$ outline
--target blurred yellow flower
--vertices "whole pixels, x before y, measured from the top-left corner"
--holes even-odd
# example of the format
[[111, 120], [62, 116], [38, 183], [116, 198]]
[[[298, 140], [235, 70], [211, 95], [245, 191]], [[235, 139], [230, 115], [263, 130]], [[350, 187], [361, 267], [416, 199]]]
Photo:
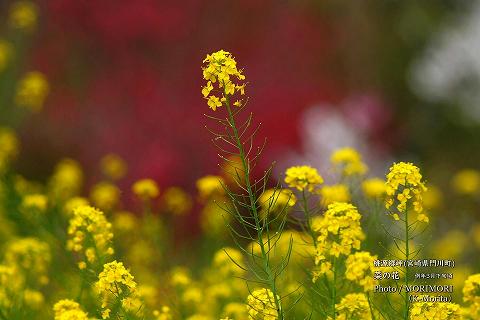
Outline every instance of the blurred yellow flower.
[[22, 210], [27, 211], [33, 211], [41, 213], [43, 213], [46, 211], [48, 203], [48, 199], [45, 195], [41, 194], [28, 194], [30, 195], [25, 195], [22, 200], [21, 206]]
[[243, 275], [245, 272], [243, 259], [244, 261], [243, 255], [241, 251], [237, 249], [229, 247], [224, 247], [216, 252], [213, 258], [213, 268], [223, 276], [226, 277], [237, 277]]
[[21, 238], [19, 239], [15, 239], [8, 243], [5, 249], [4, 259], [4, 263], [9, 266], [22, 270], [23, 273], [27, 275], [29, 279], [37, 281], [41, 285], [48, 283], [48, 270], [51, 260], [51, 254], [49, 245], [45, 242], [41, 241], [36, 238]]
[[459, 194], [468, 195], [472, 195], [477, 194], [480, 190], [480, 171], [472, 169], [463, 169], [455, 174], [452, 179], [451, 183], [454, 190], [456, 192]]
[[211, 197], [222, 195], [225, 193], [224, 186], [225, 182], [221, 176], [208, 175], [201, 178], [196, 181], [196, 185], [200, 199], [205, 200]]
[[79, 163], [75, 160], [66, 158], [61, 160], [56, 166], [54, 172], [49, 181], [48, 188], [49, 186], [49, 195], [56, 200], [66, 200], [70, 198], [79, 194], [83, 185], [83, 172], [81, 167]]
[[23, 299], [26, 306], [31, 309], [36, 310], [41, 310], [44, 304], [45, 300], [44, 296], [41, 292], [36, 290], [27, 289], [23, 292], [24, 296]]
[[178, 187], [168, 187], [165, 191], [162, 197], [161, 203], [164, 210], [175, 215], [182, 215], [187, 214], [191, 210], [193, 206], [193, 202], [189, 194], [182, 189]]
[[443, 196], [442, 192], [437, 186], [429, 184], [426, 191], [424, 192], [423, 197], [423, 201], [425, 209], [430, 210], [439, 209], [442, 205], [443, 200]]
[[46, 77], [41, 73], [36, 71], [27, 73], [19, 82], [17, 87], [15, 99], [15, 103], [19, 106], [27, 108], [32, 111], [37, 112], [41, 110], [48, 95], [49, 91], [49, 85]]
[[335, 202], [350, 202], [351, 198], [349, 190], [347, 186], [343, 184], [335, 184], [333, 185], [326, 185], [321, 188], [318, 192], [321, 198], [320, 201], [322, 206], [326, 207], [331, 204]]
[[454, 229], [449, 231], [442, 237], [437, 240], [434, 244], [432, 248], [432, 253], [435, 257], [443, 259], [459, 259], [464, 251], [465, 248], [468, 244], [468, 238], [466, 234], [461, 230], [456, 230]]
[[361, 186], [362, 190], [366, 197], [374, 199], [376, 199], [384, 197], [386, 192], [386, 188], [385, 181], [379, 178], [370, 178], [372, 179], [367, 179], [363, 181]]
[[350, 147], [345, 147], [335, 150], [332, 154], [330, 160], [335, 167], [341, 170], [341, 172], [344, 176], [359, 175], [364, 175], [367, 171], [367, 166], [362, 162], [361, 155], [354, 149]]
[[30, 1], [15, 1], [10, 8], [8, 20], [10, 27], [28, 32], [32, 31], [36, 28], [37, 24], [38, 14], [38, 9], [34, 2]]
[[100, 164], [101, 169], [103, 174], [107, 177], [113, 180], [118, 180], [122, 178], [126, 175], [127, 171], [127, 164], [120, 156], [116, 154], [111, 153], [106, 155], [101, 159]]
[[120, 191], [117, 186], [111, 183], [107, 182], [101, 182], [93, 186], [90, 194], [90, 198], [93, 204], [99, 208], [106, 211], [110, 211], [115, 208], [119, 201], [120, 195]]
[[263, 219], [269, 214], [287, 213], [289, 209], [295, 205], [297, 200], [295, 194], [291, 190], [287, 189], [267, 189], [259, 196], [258, 201], [261, 209], [260, 214]]
[[85, 206], [89, 205], [89, 203], [88, 199], [81, 197], [76, 196], [69, 199], [65, 202], [65, 204], [63, 208], [63, 213], [68, 217], [72, 215], [74, 209], [81, 206]]
[[132, 191], [136, 196], [145, 201], [148, 200], [155, 198], [159, 195], [159, 189], [157, 184], [154, 180], [150, 179], [142, 179], [135, 182], [132, 187]]

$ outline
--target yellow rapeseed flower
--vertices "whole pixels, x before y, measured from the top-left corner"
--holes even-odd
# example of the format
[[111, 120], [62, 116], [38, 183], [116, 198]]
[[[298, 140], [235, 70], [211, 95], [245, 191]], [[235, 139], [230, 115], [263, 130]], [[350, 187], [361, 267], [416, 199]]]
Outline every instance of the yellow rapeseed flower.
[[294, 166], [287, 169], [285, 173], [285, 182], [290, 188], [295, 188], [300, 191], [307, 190], [311, 192], [319, 185], [323, 183], [323, 179], [318, 173], [316, 169], [309, 166], [303, 165], [305, 166]]
[[345, 184], [335, 184], [333, 185], [326, 185], [321, 188], [318, 192], [321, 198], [320, 201], [322, 206], [326, 207], [331, 204], [335, 202], [350, 202], [351, 198], [350, 192], [348, 188]]
[[20, 270], [31, 279], [36, 279], [40, 285], [48, 284], [48, 270], [51, 260], [51, 255], [50, 248], [48, 244], [35, 238], [22, 238], [13, 240], [5, 247], [4, 262], [7, 266], [12, 266]]
[[193, 207], [193, 203], [192, 199], [189, 194], [182, 189], [178, 187], [168, 187], [165, 191], [162, 197], [162, 201], [161, 202], [164, 210], [175, 215], [183, 215], [188, 213]]
[[10, 8], [8, 20], [9, 25], [13, 28], [29, 32], [35, 29], [37, 25], [38, 13], [38, 9], [36, 5], [31, 1], [15, 1]]
[[262, 193], [258, 199], [261, 208], [260, 215], [264, 218], [269, 214], [277, 214], [282, 212], [286, 212], [295, 205], [297, 200], [295, 194], [291, 190], [287, 189], [267, 189]]
[[106, 211], [110, 211], [115, 208], [119, 201], [120, 196], [120, 192], [119, 188], [115, 185], [109, 182], [104, 181], [98, 183], [92, 187], [90, 194], [90, 198], [93, 204], [99, 208]]
[[459, 194], [468, 195], [474, 195], [479, 193], [480, 189], [480, 171], [472, 169], [463, 169], [455, 174], [452, 180], [452, 186], [455, 192]]
[[54, 320], [88, 320], [88, 315], [83, 311], [78, 303], [72, 300], [68, 299], [64, 299], [59, 301], [55, 304], [53, 308], [54, 314]]
[[406, 213], [411, 209], [418, 214], [417, 220], [425, 222], [428, 222], [428, 217], [423, 213], [423, 200], [422, 195], [427, 189], [422, 179], [419, 168], [410, 163], [401, 162], [399, 163], [394, 163], [387, 174], [386, 189], [387, 196], [385, 200], [385, 207], [390, 210], [390, 214], [394, 217], [395, 220], [399, 219], [399, 215]]
[[28, 194], [30, 195], [25, 195], [22, 200], [21, 206], [22, 210], [27, 211], [33, 211], [41, 213], [43, 213], [46, 211], [48, 203], [48, 199], [45, 195], [41, 194]]
[[470, 308], [472, 312], [472, 315], [480, 315], [480, 272], [469, 276], [465, 282], [463, 289], [463, 301], [470, 305]]
[[362, 293], [351, 293], [346, 295], [342, 298], [340, 302], [335, 305], [335, 309], [337, 314], [335, 319], [342, 320], [348, 320], [352, 319], [361, 320], [372, 320], [371, 313], [369, 303], [367, 297]]
[[126, 175], [127, 171], [127, 164], [120, 156], [116, 154], [111, 153], [106, 155], [101, 159], [100, 164], [101, 169], [103, 174], [107, 177], [113, 180], [118, 180], [122, 178]]
[[83, 184], [83, 172], [81, 167], [79, 163], [72, 159], [67, 158], [62, 160], [57, 164], [51, 177], [48, 185], [49, 189], [49, 195], [53, 198], [57, 200], [66, 200], [70, 198], [79, 194], [82, 188]]
[[19, 106], [27, 108], [32, 111], [37, 112], [41, 110], [48, 95], [49, 91], [49, 85], [47, 79], [44, 74], [35, 71], [27, 73], [20, 81], [17, 87], [15, 99], [15, 103]]
[[130, 310], [131, 304], [136, 302], [131, 299], [136, 299], [136, 289], [137, 285], [132, 274], [124, 266], [122, 262], [115, 261], [107, 263], [103, 266], [103, 271], [98, 275], [98, 280], [95, 284], [95, 287], [101, 298], [102, 303], [101, 306], [103, 310], [103, 319], [109, 318], [110, 309], [112, 304], [115, 305], [120, 299], [123, 306]]
[[201, 178], [196, 181], [196, 185], [199, 195], [200, 199], [205, 200], [211, 197], [222, 195], [225, 193], [224, 186], [225, 182], [221, 176], [208, 175]]
[[315, 223], [315, 230], [318, 234], [317, 243], [317, 251], [315, 255], [315, 263], [322, 270], [314, 272], [314, 280], [318, 277], [318, 273], [329, 273], [329, 257], [338, 257], [341, 255], [349, 255], [353, 249], [360, 249], [360, 245], [365, 236], [362, 231], [360, 224], [361, 216], [353, 204], [338, 202], [334, 202], [328, 206], [328, 208], [324, 215], [323, 219]]
[[361, 155], [354, 149], [350, 147], [346, 147], [335, 150], [332, 154], [330, 160], [335, 167], [339, 169], [344, 176], [359, 175], [364, 175], [367, 171], [367, 166], [362, 162]]
[[100, 258], [96, 255], [108, 256], [112, 255], [114, 251], [110, 244], [114, 234], [111, 231], [112, 226], [106, 219], [103, 212], [90, 206], [81, 206], [75, 208], [69, 223], [68, 231], [69, 239], [67, 243], [67, 249], [75, 252], [82, 253], [86, 261], [81, 260], [80, 268], [86, 267], [86, 262], [95, 263]]
[[413, 303], [410, 310], [410, 319], [413, 320], [462, 320], [460, 306], [457, 304], [446, 302], [436, 302], [424, 301], [422, 296], [418, 298], [420, 301]]
[[132, 189], [133, 193], [138, 197], [143, 200], [149, 200], [157, 197], [159, 193], [159, 189], [157, 184], [154, 180], [150, 179], [142, 179], [137, 181], [133, 184]]
[[276, 307], [274, 295], [270, 289], [263, 288], [253, 291], [247, 298], [247, 310], [250, 320], [278, 320], [278, 313]]
[[384, 197], [386, 192], [386, 188], [385, 181], [379, 178], [370, 178], [372, 179], [367, 179], [362, 182], [362, 190], [365, 195], [369, 198], [376, 199]]
[[365, 292], [374, 290], [374, 280], [373, 276], [374, 270], [374, 261], [378, 256], [372, 255], [368, 252], [364, 251], [360, 251], [355, 253], [348, 256], [345, 263], [346, 267], [345, 276], [348, 280], [352, 281], [362, 286]]
[[[202, 61], [207, 66], [202, 67], [203, 77], [207, 82], [201, 91], [203, 96], [207, 101], [208, 106], [214, 111], [219, 107], [221, 107], [230, 97], [236, 93], [245, 94], [245, 82], [239, 82], [245, 80], [245, 76], [242, 74], [242, 70], [238, 69], [234, 58], [231, 53], [223, 50], [220, 50], [209, 55]], [[234, 105], [241, 106], [242, 101], [238, 99]], [[211, 93], [215, 91], [215, 95]]]

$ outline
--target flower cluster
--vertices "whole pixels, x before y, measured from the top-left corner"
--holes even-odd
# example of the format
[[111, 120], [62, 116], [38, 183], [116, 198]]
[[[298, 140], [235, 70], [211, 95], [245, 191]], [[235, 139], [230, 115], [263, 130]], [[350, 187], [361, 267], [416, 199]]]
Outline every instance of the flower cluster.
[[[208, 82], [202, 89], [202, 95], [207, 101], [208, 106], [214, 111], [225, 103], [229, 97], [236, 93], [245, 94], [245, 83], [239, 82], [245, 80], [245, 77], [237, 67], [236, 62], [232, 54], [223, 50], [221, 50], [208, 55], [203, 62], [207, 66], [202, 68], [203, 72], [203, 78]], [[242, 101], [238, 100], [233, 104], [236, 106], [242, 106]], [[217, 94], [212, 94], [212, 91], [216, 92]], [[213, 87], [215, 83], [217, 86]]]
[[345, 263], [346, 265], [345, 277], [349, 280], [354, 282], [362, 286], [365, 292], [373, 290], [374, 284], [375, 282], [373, 277], [374, 267], [374, 262], [377, 258], [377, 256], [371, 255], [369, 252], [361, 251], [348, 256]]
[[420, 301], [413, 303], [410, 312], [410, 319], [413, 320], [461, 320], [462, 316], [460, 306], [456, 304], [448, 302], [431, 302], [421, 301], [424, 299], [422, 297], [418, 297]]
[[357, 320], [371, 320], [372, 318], [369, 303], [367, 297], [362, 293], [353, 293], [345, 295], [337, 305], [336, 303], [336, 310], [337, 314], [335, 319], [342, 320], [356, 319]]
[[329, 205], [327, 210], [324, 215], [323, 219], [315, 223], [315, 231], [319, 234], [317, 239], [318, 245], [315, 260], [315, 264], [320, 266], [320, 274], [325, 273], [329, 273], [331, 265], [327, 258], [330, 256], [337, 257], [341, 255], [349, 255], [352, 249], [359, 249], [364, 236], [360, 224], [361, 215], [357, 211], [356, 207], [348, 203], [335, 202]]
[[428, 222], [428, 218], [423, 212], [423, 204], [422, 195], [427, 189], [424, 184], [419, 168], [410, 163], [400, 162], [394, 164], [387, 175], [386, 190], [387, 196], [385, 202], [387, 210], [389, 208], [395, 220], [399, 220], [399, 213], [407, 213], [412, 208], [418, 215], [417, 220], [421, 221]]
[[110, 244], [114, 234], [111, 231], [112, 226], [107, 220], [101, 211], [90, 206], [81, 206], [75, 208], [69, 223], [68, 234], [70, 238], [67, 243], [67, 248], [75, 252], [82, 252], [87, 260], [79, 262], [79, 268], [83, 269], [87, 267], [87, 262], [91, 264], [95, 263], [100, 258], [112, 255], [114, 251]]
[[249, 319], [256, 320], [278, 320], [278, 314], [274, 299], [274, 295], [270, 289], [261, 288], [254, 291], [247, 297], [247, 308]]
[[13, 267], [18, 270], [21, 270], [31, 278], [37, 279], [37, 282], [41, 285], [48, 283], [48, 270], [51, 260], [51, 255], [50, 248], [48, 244], [35, 238], [21, 238], [11, 242], [6, 246], [4, 258], [5, 264]]
[[323, 179], [318, 173], [316, 169], [309, 166], [303, 165], [305, 166], [294, 166], [287, 169], [285, 173], [285, 182], [289, 187], [294, 188], [300, 191], [308, 190], [309, 192], [313, 192], [315, 188], [319, 185], [323, 183]]
[[83, 311], [78, 303], [72, 300], [68, 299], [64, 299], [59, 301], [53, 306], [54, 316], [54, 320], [88, 320], [88, 315]]
[[367, 166], [362, 162], [361, 155], [354, 149], [350, 147], [346, 147], [337, 150], [333, 152], [330, 159], [333, 165], [341, 171], [342, 175], [346, 176], [359, 175], [364, 175], [367, 171]]
[[125, 309], [130, 310], [136, 302], [135, 294], [137, 285], [134, 278], [124, 266], [122, 262], [113, 261], [105, 264], [103, 270], [98, 276], [98, 280], [95, 284], [95, 287], [99, 293], [101, 298], [103, 311], [102, 316], [104, 319], [108, 318], [111, 311], [110, 304], [114, 303], [119, 298], [121, 299], [122, 305]]
[[465, 282], [463, 289], [463, 299], [466, 303], [470, 304], [471, 309], [471, 313], [475, 315], [479, 315], [480, 311], [480, 273], [478, 273], [473, 275], [469, 276]]

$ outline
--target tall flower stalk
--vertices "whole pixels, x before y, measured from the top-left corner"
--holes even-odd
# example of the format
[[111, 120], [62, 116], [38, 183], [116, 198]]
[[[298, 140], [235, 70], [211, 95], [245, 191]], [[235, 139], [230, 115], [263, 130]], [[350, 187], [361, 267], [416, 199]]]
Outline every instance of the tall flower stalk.
[[[209, 107], [215, 112], [217, 108], [224, 107], [226, 114], [225, 118], [206, 116], [217, 122], [225, 130], [221, 133], [208, 129], [214, 136], [213, 143], [221, 152], [220, 156], [231, 168], [230, 172], [232, 176], [235, 186], [230, 188], [227, 184], [223, 185], [231, 205], [225, 205], [221, 208], [236, 219], [243, 231], [239, 231], [235, 226], [226, 222], [239, 248], [250, 257], [248, 267], [240, 267], [247, 269], [253, 273], [254, 277], [252, 281], [267, 288], [272, 293], [266, 296], [275, 307], [274, 315], [279, 319], [285, 319], [285, 311], [282, 305], [282, 299], [278, 289], [277, 280], [287, 266], [291, 251], [291, 243], [287, 256], [282, 259], [279, 265], [274, 265], [270, 257], [280, 237], [286, 221], [285, 215], [279, 214], [273, 217], [269, 214], [276, 205], [280, 190], [276, 188], [271, 196], [272, 201], [268, 201], [268, 206], [265, 214], [260, 214], [260, 206], [259, 195], [265, 192], [267, 183], [270, 176], [272, 167], [268, 168], [260, 179], [256, 180], [252, 177], [252, 172], [265, 144], [254, 148], [254, 138], [260, 126], [251, 129], [252, 119], [251, 113], [243, 120], [239, 120], [246, 104], [246, 99], [238, 99], [232, 103], [234, 96], [243, 96], [245, 92], [245, 77], [241, 70], [237, 68], [235, 58], [228, 52], [221, 50], [208, 55], [203, 62], [207, 65], [203, 69], [203, 76], [207, 83], [202, 89], [202, 93]], [[247, 240], [256, 243], [250, 250], [246, 250], [238, 241]], [[272, 317], [272, 310], [268, 310], [268, 316]]]
[[409, 286], [409, 271], [408, 260], [413, 258], [413, 253], [410, 247], [410, 243], [419, 233], [415, 234], [415, 230], [419, 223], [428, 223], [429, 219], [423, 212], [423, 202], [422, 195], [427, 190], [422, 179], [419, 168], [410, 163], [401, 162], [399, 163], [394, 163], [387, 174], [386, 189], [387, 196], [385, 202], [386, 206], [394, 220], [403, 222], [404, 232], [403, 246], [395, 240], [400, 239], [400, 237], [394, 237], [395, 244], [404, 255], [405, 259], [404, 272], [404, 302], [403, 319], [409, 320], [410, 299], [409, 294], [406, 288]]

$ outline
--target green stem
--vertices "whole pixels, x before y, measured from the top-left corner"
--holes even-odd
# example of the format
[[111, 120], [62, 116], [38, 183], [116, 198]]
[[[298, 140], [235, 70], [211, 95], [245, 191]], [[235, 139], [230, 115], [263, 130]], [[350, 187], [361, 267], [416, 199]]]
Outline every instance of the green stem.
[[250, 181], [250, 165], [246, 157], [245, 151], [239, 135], [235, 120], [230, 105], [230, 100], [226, 94], [224, 95], [227, 96], [226, 107], [228, 114], [230, 125], [232, 129], [236, 145], [239, 151], [239, 155], [241, 159], [245, 181], [245, 186], [247, 190], [253, 217], [254, 217], [258, 237], [257, 241], [260, 247], [262, 256], [264, 272], [266, 273], [269, 285], [274, 297], [274, 300], [279, 319], [280, 320], [285, 319], [284, 314], [279, 296], [277, 295], [276, 280], [270, 266], [269, 259], [263, 240], [263, 229], [260, 224], [260, 219], [256, 202], [256, 196], [253, 191]]
[[336, 300], [336, 290], [337, 274], [336, 261], [336, 257], [334, 257], [333, 260], [333, 277], [332, 296], [332, 307], [331, 305], [332, 310], [332, 314], [333, 320], [337, 319], [336, 318], [336, 306], [335, 308]]
[[408, 214], [408, 210], [406, 210], [405, 215], [405, 257], [405, 289], [405, 305], [404, 316], [404, 320], [408, 320], [409, 312], [409, 306], [410, 302], [409, 299], [409, 295], [406, 288], [408, 287], [408, 283], [409, 270], [408, 266], [409, 252], [409, 233]]

